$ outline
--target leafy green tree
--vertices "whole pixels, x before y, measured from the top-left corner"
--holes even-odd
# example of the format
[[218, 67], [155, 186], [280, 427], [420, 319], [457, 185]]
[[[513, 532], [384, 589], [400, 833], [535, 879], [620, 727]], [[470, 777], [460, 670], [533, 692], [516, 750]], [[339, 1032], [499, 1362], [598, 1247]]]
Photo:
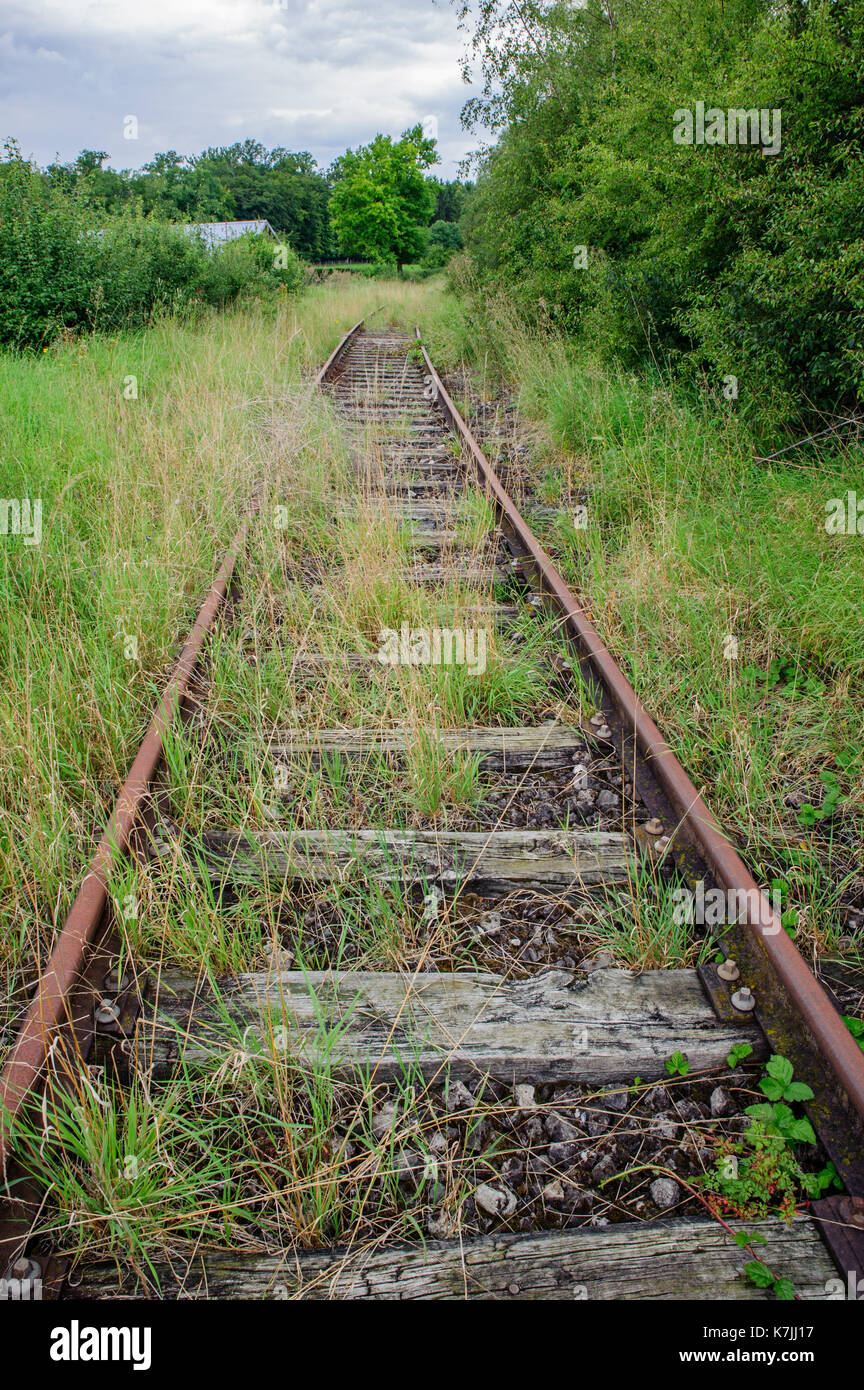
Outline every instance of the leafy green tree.
[[168, 221], [181, 222], [226, 220], [234, 217], [234, 203], [230, 192], [211, 170], [197, 168], [193, 161], [172, 150], [158, 154], [138, 172], [129, 177], [130, 193], [143, 212]]
[[[467, 61], [480, 92], [465, 107], [462, 120], [471, 128], [491, 130], [498, 141], [481, 154], [478, 181], [460, 223], [481, 282], [505, 285], [529, 316], [537, 315], [632, 363], [665, 362], [702, 388], [735, 376], [740, 388], [736, 408], [774, 425], [816, 412], [849, 413], [864, 396], [864, 0], [776, 0], [696, 0], [684, 9], [647, 0], [587, 0], [579, 6], [535, 0], [458, 0], [461, 16], [473, 29]], [[676, 112], [702, 101], [707, 109], [782, 112], [782, 139], [767, 153], [757, 142], [675, 143]]]
[[428, 233], [428, 245], [423, 264], [430, 269], [443, 268], [454, 254], [463, 248], [463, 239], [459, 228], [455, 222], [439, 220], [432, 223]]
[[308, 259], [324, 259], [332, 252], [332, 240], [328, 210], [330, 189], [309, 151], [291, 152], [280, 146], [268, 151], [260, 142], [248, 140], [228, 147], [209, 148], [193, 161], [197, 175], [215, 177], [231, 199], [231, 216], [240, 219], [267, 219], [280, 235], [284, 235], [294, 250]]
[[436, 199], [433, 217], [433, 223], [438, 221], [458, 223], [465, 209], [466, 203], [474, 184], [458, 180], [446, 181], [435, 179], [433, 185], [435, 189]]
[[449, 221], [439, 220], [433, 222], [429, 230], [429, 246], [437, 246], [451, 254], [464, 248], [462, 235], [456, 223]]
[[242, 219], [266, 219], [298, 254], [318, 260], [331, 254], [333, 242], [328, 213], [330, 186], [308, 151], [293, 152], [280, 147], [268, 150], [257, 141], [247, 140], [228, 147], [206, 149], [200, 156], [186, 157], [173, 150], [158, 153], [138, 171], [118, 171], [103, 167], [105, 152], [84, 150], [72, 164], [50, 164], [42, 176], [51, 187], [77, 194], [83, 207], [94, 209], [102, 216], [133, 210], [161, 220], [180, 223]]
[[[302, 264], [290, 250], [275, 258], [273, 243], [263, 236], [245, 236], [211, 252], [200, 239], [163, 217], [142, 215], [140, 206], [131, 206], [107, 218], [89, 202], [90, 180], [104, 170], [94, 165], [80, 178], [67, 168], [59, 175], [45, 175], [23, 158], [15, 142], [6, 141], [0, 167], [0, 343], [19, 348], [45, 346], [61, 331], [113, 330], [146, 324], [155, 310], [182, 310], [203, 303], [219, 307], [246, 293], [294, 292], [303, 282]], [[179, 167], [176, 160], [159, 157], [159, 173], [146, 172], [144, 178], [162, 177]]]
[[424, 171], [438, 161], [434, 141], [423, 137], [421, 125], [404, 132], [399, 142], [379, 133], [369, 145], [347, 153], [335, 162], [332, 172], [334, 184], [330, 210], [331, 220], [342, 251], [381, 263], [395, 262], [400, 276], [405, 263], [422, 255], [426, 246], [426, 228], [435, 205], [435, 188]]

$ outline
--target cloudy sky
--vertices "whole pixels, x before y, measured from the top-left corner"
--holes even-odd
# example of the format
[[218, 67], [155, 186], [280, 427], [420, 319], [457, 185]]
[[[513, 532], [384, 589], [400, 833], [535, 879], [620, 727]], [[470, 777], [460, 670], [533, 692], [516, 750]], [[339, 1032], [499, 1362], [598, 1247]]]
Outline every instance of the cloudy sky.
[[66, 162], [84, 148], [106, 150], [116, 168], [137, 168], [158, 151], [173, 149], [185, 154], [251, 137], [267, 145], [310, 150], [323, 167], [348, 146], [364, 143], [378, 131], [395, 134], [424, 117], [436, 117], [442, 165], [438, 175], [454, 177], [458, 161], [476, 142], [461, 130], [458, 113], [471, 90], [462, 82], [457, 61], [464, 44], [449, 0], [2, 0], [0, 7], [0, 138], [15, 137], [25, 154], [44, 164], [58, 156]]

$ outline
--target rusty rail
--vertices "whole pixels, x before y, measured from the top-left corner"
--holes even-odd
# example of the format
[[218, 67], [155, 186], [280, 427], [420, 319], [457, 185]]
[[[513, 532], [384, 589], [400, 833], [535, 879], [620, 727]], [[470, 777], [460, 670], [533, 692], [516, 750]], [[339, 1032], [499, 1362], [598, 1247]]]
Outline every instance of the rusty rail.
[[[162, 759], [164, 734], [188, 691], [206, 637], [226, 597], [239, 556], [244, 549], [257, 508], [254, 494], [247, 515], [238, 529], [197, 616], [127, 776], [119, 792], [113, 810], [33, 996], [0, 1077], [0, 1174], [6, 1171], [14, 1122], [27, 1098], [39, 1084], [54, 1037], [71, 1022], [68, 1013], [68, 998], [80, 979], [88, 950], [100, 926], [108, 901], [108, 887], [112, 868], [127, 848]], [[344, 335], [315, 379], [317, 385], [331, 377], [352, 339], [365, 322], [363, 318]]]
[[555, 599], [577, 644], [589, 660], [615, 704], [624, 726], [631, 730], [641, 752], [723, 888], [746, 893], [747, 921], [771, 969], [784, 987], [853, 1106], [864, 1120], [864, 1055], [778, 919], [743, 862], [583, 610], [509, 496], [440, 379], [416, 328], [425, 366], [436, 388], [439, 406], [472, 455], [481, 478], [519, 542], [535, 566], [543, 586]]

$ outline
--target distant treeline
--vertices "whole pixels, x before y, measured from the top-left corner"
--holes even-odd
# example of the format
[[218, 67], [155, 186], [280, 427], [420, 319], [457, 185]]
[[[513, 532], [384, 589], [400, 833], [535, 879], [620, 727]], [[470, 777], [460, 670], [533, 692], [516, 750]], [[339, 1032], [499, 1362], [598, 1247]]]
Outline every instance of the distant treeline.
[[697, 0], [680, 7], [649, 0], [586, 0], [580, 5], [526, 0], [485, 0], [477, 7], [455, 2], [474, 32], [470, 61], [482, 71], [486, 87], [462, 113], [467, 126], [492, 128], [498, 140], [481, 162], [478, 183], [463, 224], [475, 274], [483, 287], [503, 286], [527, 313], [635, 364], [656, 364], [715, 392], [718, 400], [776, 425], [819, 410], [831, 416], [856, 409], [864, 392], [864, 0]]
[[36, 170], [9, 141], [0, 170], [0, 343], [15, 348], [45, 348], [60, 335], [98, 329], [110, 331], [141, 326], [157, 311], [176, 313], [226, 305], [242, 294], [298, 290], [304, 280], [301, 260], [288, 246], [278, 247], [265, 236], [245, 236], [211, 251], [199, 234], [153, 213], [146, 216], [138, 203], [121, 204], [111, 212], [88, 198], [86, 177], [80, 182]]
[[[173, 152], [159, 154], [139, 171], [118, 171], [104, 167], [105, 153], [85, 150], [74, 162], [39, 168], [24, 158], [14, 141], [9, 140], [0, 164], [0, 344], [18, 348], [43, 348], [60, 334], [98, 329], [113, 331], [145, 324], [156, 311], [187, 312], [202, 306], [222, 307], [244, 294], [296, 291], [304, 282], [303, 260], [326, 260], [340, 250], [329, 216], [333, 177], [319, 172], [310, 154], [270, 150], [251, 140], [186, 160]], [[432, 269], [461, 245], [456, 226], [464, 193], [461, 185], [430, 179], [424, 209], [432, 209], [432, 221], [417, 244], [425, 249]], [[279, 238], [278, 245], [265, 236], [246, 236], [211, 249], [193, 227], [197, 223], [266, 218]]]
[[[105, 151], [83, 150], [71, 164], [49, 164], [40, 174], [48, 186], [77, 194], [84, 206], [111, 215], [133, 208], [143, 215], [174, 222], [266, 219], [304, 260], [327, 261], [340, 253], [330, 222], [329, 206], [333, 183], [332, 171], [321, 172], [309, 151], [292, 152], [280, 147], [268, 150], [257, 141], [249, 139], [227, 147], [210, 147], [198, 155], [184, 156], [173, 150], [157, 154], [139, 169], [119, 171], [105, 165], [109, 155]], [[457, 181], [432, 180], [435, 190], [435, 209], [431, 221], [457, 222], [463, 209], [464, 187]]]

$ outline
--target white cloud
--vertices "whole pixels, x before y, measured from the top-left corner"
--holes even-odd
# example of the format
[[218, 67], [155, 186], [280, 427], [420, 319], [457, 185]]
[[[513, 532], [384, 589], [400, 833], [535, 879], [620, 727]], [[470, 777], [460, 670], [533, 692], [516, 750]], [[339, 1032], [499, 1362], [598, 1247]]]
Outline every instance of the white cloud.
[[[459, 127], [459, 110], [468, 93], [460, 80], [457, 62], [462, 43], [452, 8], [443, 0], [384, 0], [367, 7], [345, 0], [289, 0], [285, 6], [268, 0], [46, 0], [35, 10], [21, 0], [6, 0], [7, 16], [0, 39], [0, 134], [16, 136], [25, 152], [44, 162], [56, 156], [71, 160], [81, 148], [106, 149], [116, 167], [134, 167], [169, 147], [187, 153], [246, 137], [310, 150], [323, 166], [346, 147], [368, 141], [379, 129], [394, 134], [432, 114], [437, 115], [443, 175], [455, 174], [455, 165], [473, 142]], [[139, 141], [123, 140], [123, 118], [131, 113], [139, 118]]]

